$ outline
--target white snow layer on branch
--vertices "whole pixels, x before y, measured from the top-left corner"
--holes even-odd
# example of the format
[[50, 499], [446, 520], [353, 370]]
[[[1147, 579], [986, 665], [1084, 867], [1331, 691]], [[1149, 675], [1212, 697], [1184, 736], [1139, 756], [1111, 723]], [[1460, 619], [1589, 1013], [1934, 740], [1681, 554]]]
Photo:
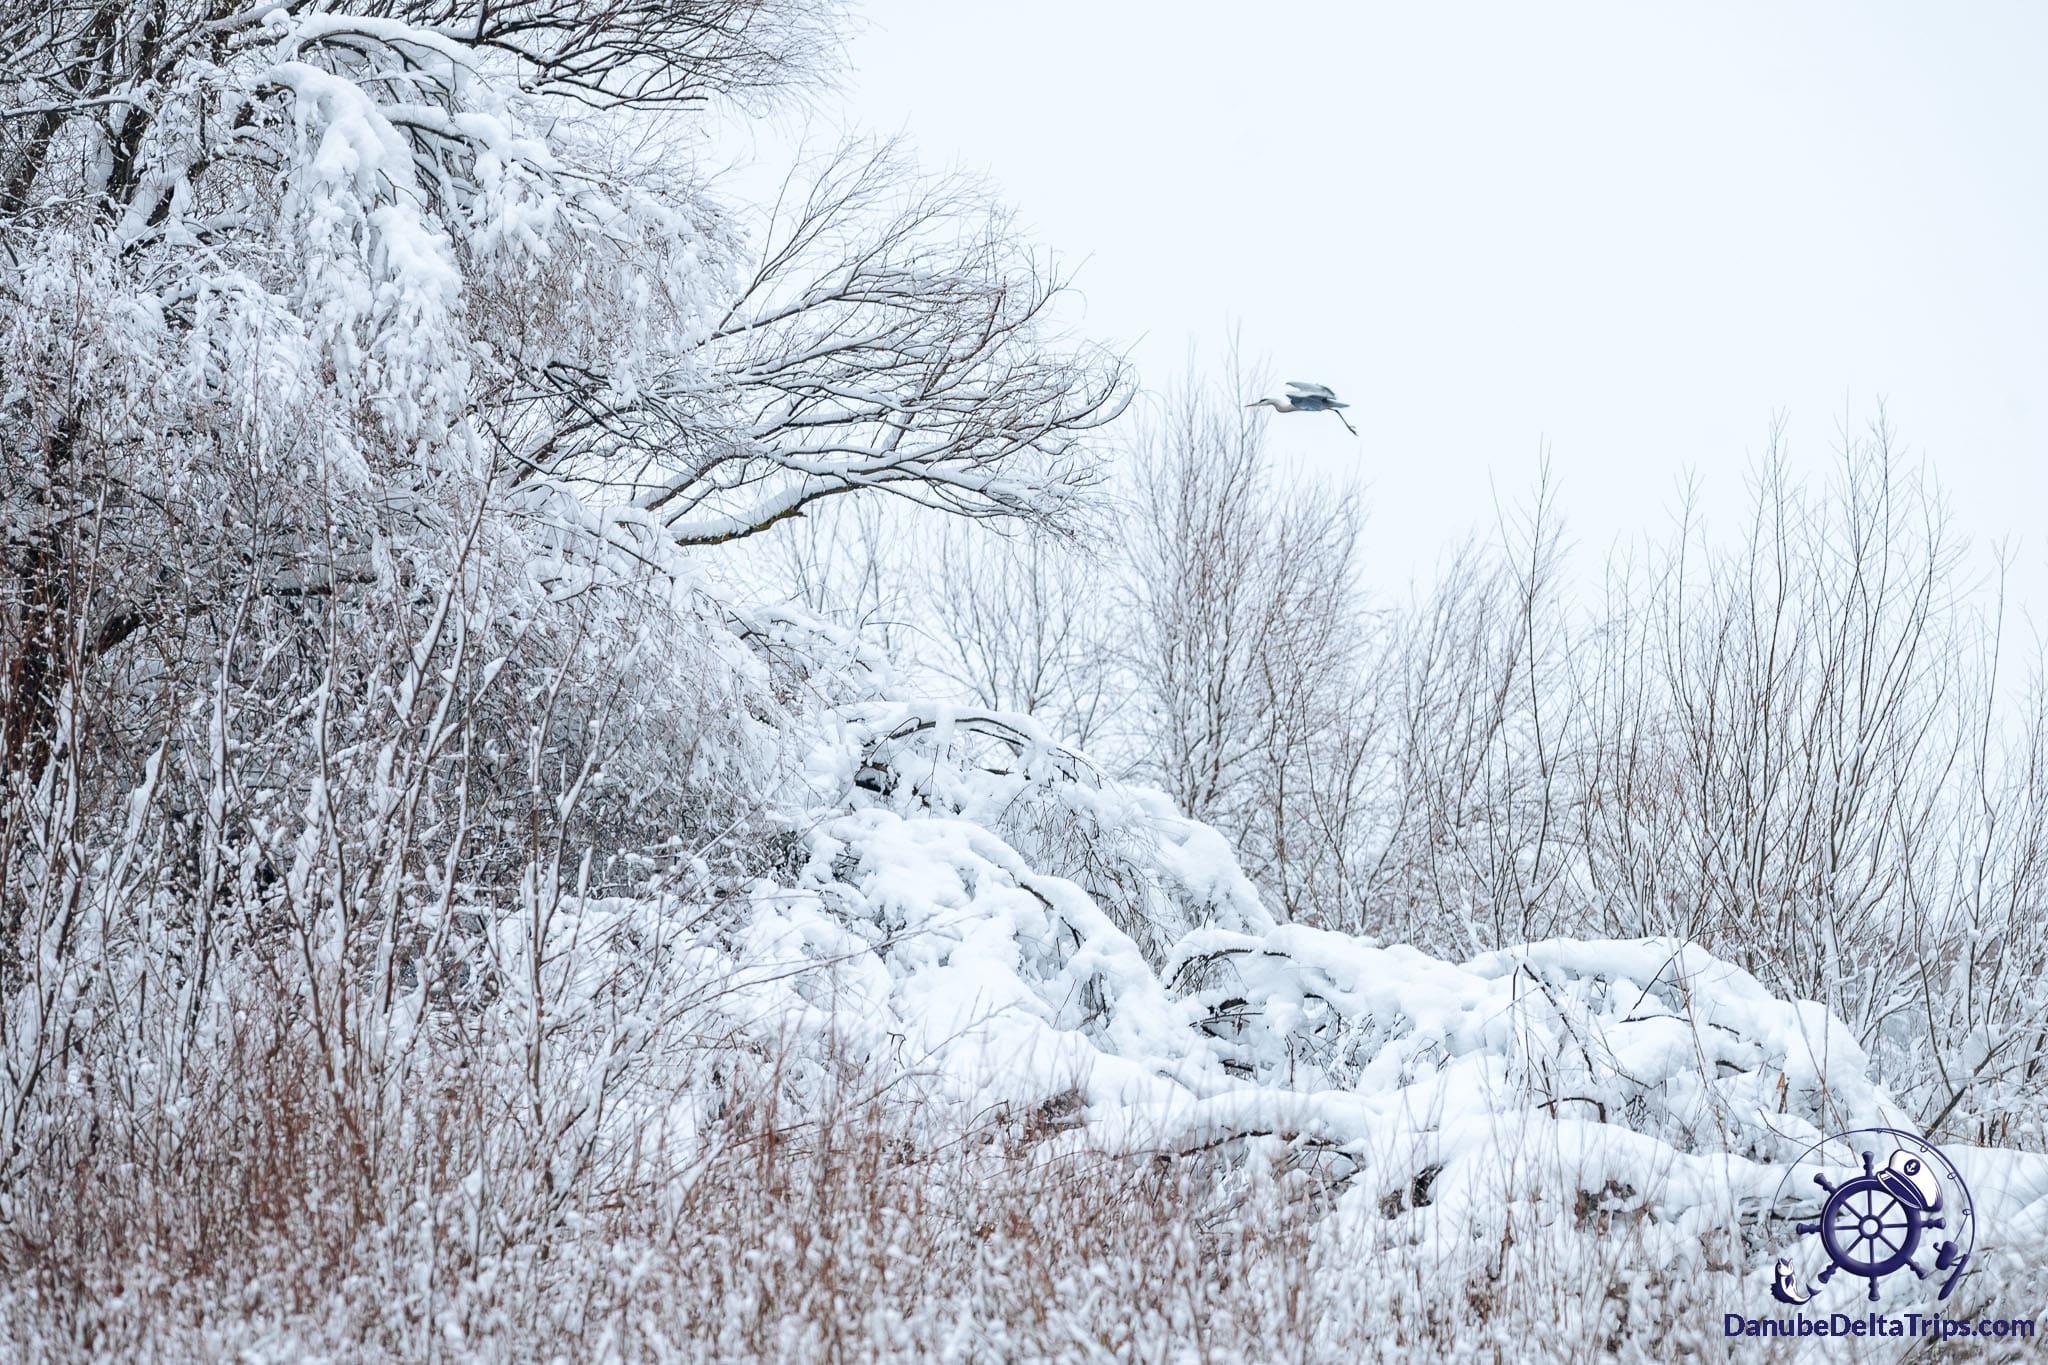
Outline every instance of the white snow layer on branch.
[[[972, 183], [924, 176], [893, 146], [856, 146], [792, 174], [782, 210], [750, 232], [699, 167], [705, 133], [674, 112], [727, 85], [773, 85], [812, 36], [762, 22], [722, 31], [690, 7], [564, 5], [552, 30], [531, 14], [489, 11], [470, 26], [255, 5], [137, 39], [138, 65], [97, 77], [107, 89], [66, 102], [62, 82], [0, 68], [0, 115], [50, 122], [0, 169], [0, 228], [34, 218], [0, 272], [0, 294], [22, 296], [49, 274], [110, 296], [86, 305], [150, 310], [169, 336], [134, 357], [145, 368], [195, 334], [260, 330], [268, 344], [252, 364], [221, 355], [203, 386], [161, 383], [152, 428], [170, 454], [213, 420], [195, 408], [218, 402], [267, 413], [277, 442], [316, 453], [300, 462], [350, 471], [490, 470], [499, 492], [584, 505], [563, 526], [631, 524], [674, 545], [710, 544], [757, 534], [831, 497], [882, 492], [971, 516], [1055, 519], [1094, 467], [1085, 438], [1121, 409], [1128, 390], [1119, 358], [1061, 336], [1047, 317], [1066, 280], [1009, 232], [1004, 214]], [[81, 282], [67, 250], [99, 223], [115, 227], [105, 256]], [[277, 414], [276, 388], [319, 396], [288, 417]], [[73, 40], [59, 12], [43, 40], [54, 50]], [[84, 159], [56, 154], [73, 141], [98, 150]], [[217, 458], [202, 440], [184, 458]]]

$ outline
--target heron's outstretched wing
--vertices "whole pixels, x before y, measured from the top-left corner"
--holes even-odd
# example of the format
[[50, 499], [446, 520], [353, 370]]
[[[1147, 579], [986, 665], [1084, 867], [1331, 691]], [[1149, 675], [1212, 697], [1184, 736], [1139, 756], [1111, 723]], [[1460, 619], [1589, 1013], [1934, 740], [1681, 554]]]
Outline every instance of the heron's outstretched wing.
[[1335, 399], [1334, 391], [1325, 385], [1295, 381], [1287, 381], [1288, 390], [1302, 394], [1329, 399]]

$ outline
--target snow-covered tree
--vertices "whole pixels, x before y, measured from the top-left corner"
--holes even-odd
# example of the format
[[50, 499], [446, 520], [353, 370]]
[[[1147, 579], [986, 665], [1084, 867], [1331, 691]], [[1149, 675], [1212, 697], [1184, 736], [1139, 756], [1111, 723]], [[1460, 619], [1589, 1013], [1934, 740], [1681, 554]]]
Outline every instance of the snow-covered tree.
[[[795, 173], [758, 231], [708, 189], [694, 109], [710, 100], [761, 97], [813, 77], [832, 40], [830, 7], [797, 0], [553, 0], [512, 4], [14, 4], [0, 18], [0, 344], [10, 660], [0, 724], [17, 763], [44, 745], [67, 648], [81, 665], [234, 597], [236, 573], [258, 594], [325, 592], [370, 576], [452, 479], [532, 522], [637, 557], [750, 536], [840, 494], [879, 490], [969, 516], [1055, 520], [1091, 470], [1081, 439], [1122, 406], [1121, 366], [1109, 355], [1050, 341], [1042, 320], [1063, 279], [1010, 234], [1000, 208], [959, 179], [921, 180], [892, 147], [855, 147]], [[267, 562], [253, 563], [220, 508], [253, 497], [262, 482]], [[179, 545], [195, 567], [173, 585], [143, 561], [162, 545]], [[68, 540], [85, 517], [101, 572], [82, 582]]]
[[[1122, 362], [1047, 325], [1063, 277], [1011, 233], [1001, 207], [961, 178], [923, 179], [896, 147], [857, 145], [794, 170], [766, 209], [719, 196], [702, 108], [746, 107], [829, 75], [837, 11], [801, 0], [332, 4], [145, 2], [0, 7], [0, 1190], [0, 1238], [45, 1246], [65, 1207], [27, 1176], [153, 1148], [199, 1156], [209, 1122], [276, 1129], [341, 1186], [348, 1218], [384, 1218], [407, 1147], [414, 1098], [473, 1066], [467, 1116], [442, 1136], [493, 1176], [507, 1246], [557, 1225], [565, 1204], [595, 1197], [612, 1103], [652, 1065], [654, 1028], [683, 1009], [681, 935], [709, 921], [723, 932], [753, 879], [803, 865], [805, 718], [869, 687], [864, 647], [808, 619], [750, 611], [706, 592], [694, 559], [846, 496], [887, 494], [949, 514], [1058, 526], [1094, 473], [1087, 438], [1125, 402]], [[632, 893], [634, 912], [582, 943], [580, 912], [604, 892]]]

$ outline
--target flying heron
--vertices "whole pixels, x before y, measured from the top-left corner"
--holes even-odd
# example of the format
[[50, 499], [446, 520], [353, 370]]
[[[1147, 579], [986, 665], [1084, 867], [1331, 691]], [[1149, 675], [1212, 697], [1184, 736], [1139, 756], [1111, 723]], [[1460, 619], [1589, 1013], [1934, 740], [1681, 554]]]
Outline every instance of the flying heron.
[[1337, 399], [1333, 391], [1325, 385], [1295, 381], [1288, 381], [1288, 393], [1282, 398], [1263, 398], [1246, 406], [1253, 408], [1265, 406], [1282, 413], [1303, 412], [1330, 412], [1338, 417], [1354, 437], [1359, 434], [1340, 410], [1350, 405]]

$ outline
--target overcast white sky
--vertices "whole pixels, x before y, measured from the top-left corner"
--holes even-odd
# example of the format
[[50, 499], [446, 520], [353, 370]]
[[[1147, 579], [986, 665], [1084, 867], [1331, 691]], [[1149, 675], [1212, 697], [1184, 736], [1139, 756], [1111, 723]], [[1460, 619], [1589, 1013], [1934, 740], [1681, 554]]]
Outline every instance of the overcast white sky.
[[1668, 515], [1682, 471], [1696, 468], [1717, 500], [1734, 495], [1778, 410], [1804, 463], [1823, 459], [1846, 410], [1867, 418], [1881, 397], [1910, 448], [1937, 468], [1974, 536], [2021, 535], [2027, 595], [2048, 581], [2048, 537], [2036, 532], [2048, 453], [2048, 4], [1429, 4], [867, 0], [851, 78], [818, 117], [910, 136], [928, 165], [959, 164], [992, 177], [1036, 239], [1082, 265], [1089, 331], [1135, 345], [1147, 382], [1165, 383], [1195, 341], [1214, 351], [1231, 322], [1277, 377], [1324, 381], [1351, 400], [1360, 441], [1325, 417], [1280, 417], [1283, 446], [1312, 479], [1362, 467], [1373, 504], [1371, 568], [1387, 587], [1428, 566], [1448, 538], [1491, 515], [1489, 481], [1511, 495], [1527, 488], [1547, 440], [1576, 539], [1588, 552]]

